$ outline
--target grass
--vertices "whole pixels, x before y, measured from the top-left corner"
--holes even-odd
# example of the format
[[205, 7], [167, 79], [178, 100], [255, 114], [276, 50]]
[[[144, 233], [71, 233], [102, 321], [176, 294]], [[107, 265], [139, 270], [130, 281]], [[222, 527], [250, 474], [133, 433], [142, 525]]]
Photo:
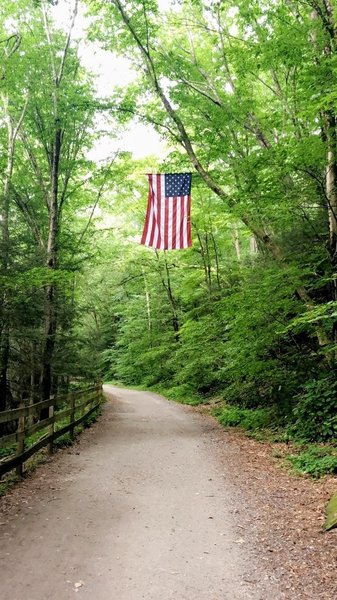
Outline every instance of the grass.
[[16, 443], [12, 444], [3, 448], [0, 448], [0, 459], [10, 456], [15, 453], [16, 449]]
[[286, 461], [289, 462], [294, 472], [301, 475], [308, 475], [316, 479], [328, 474], [332, 474], [337, 473], [337, 448], [326, 445], [316, 445], [308, 444], [308, 445], [300, 447], [299, 452], [291, 454], [286, 457]]
[[258, 433], [267, 435], [271, 430], [275, 431], [278, 425], [275, 410], [270, 408], [248, 409], [240, 408], [236, 406], [227, 405], [214, 409], [213, 414], [222, 426], [227, 427], [239, 427], [250, 433]]

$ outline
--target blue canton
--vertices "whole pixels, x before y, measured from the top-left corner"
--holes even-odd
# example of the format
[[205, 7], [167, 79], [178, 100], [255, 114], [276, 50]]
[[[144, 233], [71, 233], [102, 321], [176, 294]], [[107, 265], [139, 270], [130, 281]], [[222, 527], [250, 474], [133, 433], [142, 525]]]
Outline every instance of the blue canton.
[[172, 174], [165, 174], [165, 197], [180, 196], [185, 196], [190, 195], [191, 189], [191, 173], [176, 173]]

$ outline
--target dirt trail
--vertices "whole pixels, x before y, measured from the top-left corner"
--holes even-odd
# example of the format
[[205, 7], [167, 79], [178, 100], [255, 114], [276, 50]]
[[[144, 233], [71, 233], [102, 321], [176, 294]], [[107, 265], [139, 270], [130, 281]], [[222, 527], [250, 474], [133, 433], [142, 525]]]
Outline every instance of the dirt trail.
[[231, 480], [235, 479], [214, 456], [212, 435], [218, 426], [210, 420], [155, 395], [105, 386], [109, 399], [101, 421], [85, 434], [80, 443], [80, 453], [73, 450], [59, 453], [52, 462], [39, 468], [21, 487], [22, 496], [14, 512], [2, 518], [0, 556], [1, 565], [0, 600], [65, 600], [82, 596], [91, 600], [276, 600], [283, 598], [277, 585], [258, 564], [258, 548], [250, 553], [245, 534], [236, 521], [236, 499]]

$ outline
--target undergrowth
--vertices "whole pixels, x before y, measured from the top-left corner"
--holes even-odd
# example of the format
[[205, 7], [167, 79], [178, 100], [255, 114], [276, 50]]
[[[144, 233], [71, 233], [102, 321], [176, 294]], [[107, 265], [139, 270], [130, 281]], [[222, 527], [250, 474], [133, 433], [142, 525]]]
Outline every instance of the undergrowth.
[[337, 448], [332, 445], [323, 444], [319, 445], [310, 444], [303, 440], [299, 440], [295, 434], [293, 428], [285, 426], [275, 410], [271, 408], [245, 409], [236, 406], [226, 405], [214, 410], [213, 414], [223, 427], [238, 427], [246, 431], [248, 435], [259, 441], [272, 443], [279, 442], [291, 443], [291, 453], [284, 457], [282, 453], [276, 457], [284, 459], [286, 464], [291, 465], [292, 472], [302, 475], [308, 475], [314, 478], [318, 478], [328, 474], [337, 473]]
[[15, 472], [11, 472], [5, 476], [4, 480], [0, 482], [0, 498], [5, 495], [10, 488], [17, 482], [21, 479], [16, 475], [16, 473]]
[[256, 410], [249, 409], [245, 409], [234, 406], [224, 406], [213, 411], [213, 412], [220, 424], [226, 427], [240, 427], [251, 432], [271, 427], [275, 421], [275, 416], [272, 409], [266, 408], [254, 409]]
[[187, 385], [182, 385], [174, 387], [167, 389], [160, 389], [156, 385], [156, 390], [170, 400], [189, 405], [193, 406], [197, 406], [205, 401], [201, 396], [197, 394]]
[[[95, 423], [102, 413], [102, 409], [105, 399], [103, 399], [99, 408], [86, 418], [83, 423], [75, 428], [75, 439], [82, 432], [84, 428], [89, 428]], [[16, 475], [15, 471], [11, 471], [5, 475], [2, 481], [0, 481], [0, 497], [6, 494], [9, 488], [19, 481], [20, 477]], [[25, 466], [25, 474], [32, 471], [38, 464], [40, 464], [46, 460], [46, 452], [44, 448], [28, 460]], [[54, 440], [53, 445], [53, 449], [56, 450], [65, 447], [71, 447], [75, 441], [71, 438], [70, 433], [67, 433]], [[0, 449], [0, 458], [5, 458], [15, 453], [16, 449], [16, 444], [12, 444], [12, 445], [2, 449]], [[29, 448], [32, 444], [37, 442], [42, 436], [41, 431], [27, 439], [25, 446]], [[60, 429], [67, 424], [67, 419], [57, 422], [57, 428]]]
[[319, 478], [327, 474], [332, 474], [337, 473], [337, 449], [334, 447], [323, 445], [325, 446], [307, 445], [297, 453], [288, 455], [286, 459], [291, 465], [294, 471], [302, 475], [309, 475], [314, 478]]

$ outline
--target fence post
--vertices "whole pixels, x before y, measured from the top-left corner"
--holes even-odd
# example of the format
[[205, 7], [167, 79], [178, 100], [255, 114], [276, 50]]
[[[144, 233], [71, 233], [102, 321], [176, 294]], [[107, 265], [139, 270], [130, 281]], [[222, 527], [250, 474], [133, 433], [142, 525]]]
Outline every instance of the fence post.
[[[85, 402], [86, 402], [88, 398], [88, 394], [86, 393], [84, 397], [84, 400], [82, 397], [81, 413], [81, 417], [84, 417], [86, 413], [87, 406], [85, 406]], [[82, 429], [84, 428], [84, 420], [81, 425]]]
[[[24, 452], [25, 438], [25, 417], [23, 412], [19, 417], [18, 421], [17, 434], [17, 441], [16, 456], [20, 456]], [[16, 468], [16, 473], [20, 478], [23, 474], [23, 461]], [[25, 407], [24, 402], [21, 401], [19, 407], [20, 409]]]
[[[55, 396], [51, 396], [49, 400], [53, 400], [53, 405], [49, 406], [49, 410], [48, 414], [49, 418], [53, 418], [54, 416], [54, 406]], [[48, 454], [52, 454], [53, 452], [53, 439], [48, 443], [47, 448]], [[54, 418], [51, 424], [48, 429], [49, 435], [52, 435], [54, 432], [55, 420], [54, 422]]]
[[73, 440], [74, 440], [75, 429], [74, 425], [75, 417], [75, 396], [73, 392], [71, 392], [70, 397], [70, 404], [71, 408], [70, 419], [70, 426], [71, 424], [70, 433], [70, 439]]

